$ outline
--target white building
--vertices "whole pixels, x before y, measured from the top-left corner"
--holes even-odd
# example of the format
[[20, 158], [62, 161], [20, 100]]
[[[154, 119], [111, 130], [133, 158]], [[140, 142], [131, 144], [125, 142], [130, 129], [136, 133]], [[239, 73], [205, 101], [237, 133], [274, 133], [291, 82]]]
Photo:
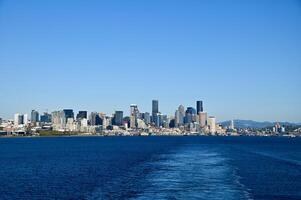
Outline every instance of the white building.
[[147, 126], [143, 120], [139, 119], [137, 119], [137, 124], [139, 129], [146, 129], [147, 127]]
[[234, 120], [231, 120], [230, 127], [230, 129], [234, 130], [235, 129], [234, 124]]
[[20, 125], [24, 124], [24, 115], [17, 113], [14, 115], [14, 126], [16, 126], [16, 127]]
[[28, 114], [24, 114], [23, 118], [23, 122], [26, 126], [28, 123]]
[[207, 121], [209, 128], [210, 133], [214, 134], [215, 132], [216, 134], [216, 118], [212, 116], [210, 116]]
[[88, 119], [84, 118], [85, 119], [81, 119], [81, 127], [88, 127]]

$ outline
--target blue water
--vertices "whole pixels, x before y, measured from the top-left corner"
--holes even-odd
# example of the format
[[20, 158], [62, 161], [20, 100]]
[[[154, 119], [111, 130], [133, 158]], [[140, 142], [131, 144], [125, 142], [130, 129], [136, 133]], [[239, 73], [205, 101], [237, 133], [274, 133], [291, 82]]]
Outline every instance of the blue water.
[[59, 138], [0, 138], [0, 199], [171, 199], [263, 199], [301, 199], [301, 138], [270, 138], [248, 137], [61, 137]]

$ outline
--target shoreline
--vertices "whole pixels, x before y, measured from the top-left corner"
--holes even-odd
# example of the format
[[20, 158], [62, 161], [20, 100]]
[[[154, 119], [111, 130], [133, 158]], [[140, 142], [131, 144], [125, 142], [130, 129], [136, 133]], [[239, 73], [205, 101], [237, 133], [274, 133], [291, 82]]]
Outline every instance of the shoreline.
[[59, 137], [63, 138], [78, 137], [78, 138], [85, 137], [223, 137], [221, 138], [228, 137], [234, 138], [239, 137], [253, 137], [272, 138], [301, 138], [300, 136], [292, 135], [287, 135], [283, 136], [279, 135], [273, 135], [269, 136], [263, 135], [146, 135], [148, 136], [144, 135], [49, 135], [45, 136], [33, 135], [22, 136], [18, 135], [19, 136], [0, 136], [0, 140], [2, 138], [61, 138]]

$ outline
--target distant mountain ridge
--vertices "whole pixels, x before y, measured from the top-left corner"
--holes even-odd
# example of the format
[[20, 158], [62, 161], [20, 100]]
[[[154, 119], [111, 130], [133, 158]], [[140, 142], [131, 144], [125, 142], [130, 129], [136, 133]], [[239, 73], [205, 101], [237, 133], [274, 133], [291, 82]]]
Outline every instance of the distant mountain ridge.
[[[266, 121], [262, 122], [250, 120], [243, 120], [238, 119], [234, 120], [234, 126], [237, 128], [262, 128], [274, 126], [277, 122], [273, 122]], [[301, 123], [282, 122], [281, 122], [278, 122], [281, 125], [289, 126], [290, 125], [297, 125], [295, 126], [301, 125]], [[225, 126], [229, 126], [231, 122], [229, 119], [228, 121], [220, 122], [221, 125]]]

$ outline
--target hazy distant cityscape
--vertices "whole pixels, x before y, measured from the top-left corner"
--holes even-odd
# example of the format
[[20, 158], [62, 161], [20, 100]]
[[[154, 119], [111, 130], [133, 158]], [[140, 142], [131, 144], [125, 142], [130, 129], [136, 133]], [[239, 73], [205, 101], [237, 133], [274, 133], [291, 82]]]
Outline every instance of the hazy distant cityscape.
[[254, 136], [289, 136], [291, 137], [300, 136], [301, 130], [300, 126], [288, 124], [276, 123], [270, 126], [259, 128], [255, 128], [251, 126], [247, 127], [236, 127], [234, 120], [221, 123], [217, 123], [216, 117], [209, 114], [204, 108], [203, 101], [196, 101], [195, 107], [187, 107], [180, 105], [176, 110], [174, 115], [170, 116], [160, 112], [158, 100], [152, 100], [152, 112], [141, 112], [136, 104], [131, 104], [129, 108], [130, 112], [130, 116], [125, 116], [123, 111], [116, 111], [111, 116], [101, 112], [94, 112], [80, 111], [75, 115], [73, 109], [67, 109], [52, 111], [51, 113], [45, 112], [41, 114], [36, 110], [32, 110], [30, 114], [24, 114], [16, 113], [13, 120], [5, 120], [0, 118], [0, 130], [1, 136], [41, 136], [64, 135], [91, 135], [114, 136], [138, 136], [161, 135], [193, 135], [228, 136], [239, 136], [243, 135]]

